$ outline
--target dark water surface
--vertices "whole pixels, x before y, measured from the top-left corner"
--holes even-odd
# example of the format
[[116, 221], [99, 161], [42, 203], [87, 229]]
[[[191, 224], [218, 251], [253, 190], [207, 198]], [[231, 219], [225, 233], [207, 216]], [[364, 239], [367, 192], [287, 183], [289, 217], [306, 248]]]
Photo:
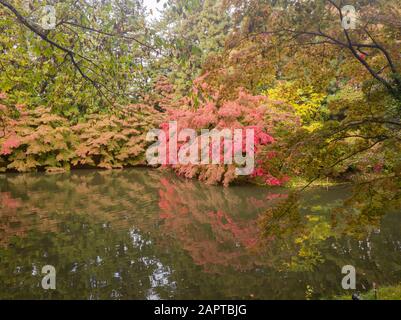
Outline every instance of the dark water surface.
[[[268, 189], [249, 185], [226, 188], [206, 186], [195, 181], [186, 181], [167, 173], [142, 169], [132, 169], [120, 171], [75, 171], [65, 174], [0, 174], [0, 298], [67, 299], [287, 299], [323, 298], [346, 293], [341, 287], [341, 268], [345, 265], [356, 266], [358, 290], [370, 289], [373, 282], [383, 286], [401, 282], [401, 213], [392, 213], [372, 219], [354, 219], [357, 212], [346, 215], [335, 212], [349, 192], [346, 187], [311, 189], [304, 196], [301, 215], [285, 217], [276, 221], [272, 233], [261, 242], [258, 220], [267, 209], [286, 197], [286, 191], [281, 189]], [[56, 290], [43, 290], [41, 286], [43, 265], [52, 265], [57, 269]]]

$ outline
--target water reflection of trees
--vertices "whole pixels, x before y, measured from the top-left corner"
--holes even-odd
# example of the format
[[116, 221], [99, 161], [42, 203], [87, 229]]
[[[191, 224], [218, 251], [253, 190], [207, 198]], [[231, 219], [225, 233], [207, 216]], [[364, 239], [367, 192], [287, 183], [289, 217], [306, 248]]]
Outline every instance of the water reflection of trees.
[[[157, 257], [152, 247], [146, 244], [148, 239], [142, 236], [135, 230], [131, 230], [131, 234], [123, 233], [117, 233], [106, 224], [93, 224], [83, 216], [68, 214], [56, 233], [45, 233], [37, 231], [33, 231], [28, 234], [25, 240], [21, 241], [16, 239], [12, 241], [7, 249], [1, 248], [0, 253], [2, 257], [0, 272], [1, 288], [1, 298], [31, 298], [40, 299], [44, 298], [73, 299], [139, 299], [169, 297], [174, 289], [175, 284], [171, 277], [171, 268], [163, 264]], [[48, 264], [56, 266], [57, 274], [57, 291], [46, 291], [41, 288], [41, 267]]]
[[[23, 297], [116, 298], [253, 298], [303, 298], [308, 285], [316, 296], [340, 292], [341, 266], [353, 263], [358, 269], [360, 283], [369, 286], [373, 281], [383, 284], [401, 280], [400, 227], [397, 217], [390, 215], [383, 220], [383, 213], [396, 209], [396, 196], [362, 184], [358, 198], [345, 200], [351, 192], [346, 188], [336, 188], [328, 190], [314, 189], [300, 199], [289, 197], [296, 205], [281, 213], [275, 205], [286, 197], [277, 190], [273, 193], [267, 189], [244, 186], [234, 186], [230, 188], [208, 187], [193, 181], [184, 180], [154, 171], [126, 170], [98, 172], [80, 171], [58, 175], [0, 175], [0, 280], [2, 297]], [[40, 267], [46, 264], [61, 265], [59, 289], [56, 293], [40, 290]], [[258, 216], [265, 216], [263, 229], [267, 232], [261, 237]], [[379, 203], [387, 204], [380, 209]]]
[[217, 272], [225, 272], [220, 267], [230, 267], [242, 270], [246, 270], [265, 263], [255, 251], [259, 236], [258, 219], [263, 210], [274, 203], [275, 199], [285, 197], [285, 194], [264, 192], [256, 195], [241, 189], [231, 189], [215, 187], [202, 188], [196, 183], [185, 181], [176, 181], [172, 182], [167, 179], [162, 179], [159, 194], [160, 217], [164, 220], [163, 229], [165, 233], [169, 233], [179, 240], [180, 244], [191, 256], [196, 264], [203, 266], [205, 270]]
[[268, 210], [262, 224], [264, 244], [263, 249], [273, 260], [275, 269], [299, 272], [311, 272], [314, 277], [322, 272], [327, 274], [329, 269], [334, 274], [338, 273], [342, 266], [351, 264], [357, 267], [359, 278], [359, 289], [371, 288], [373, 282], [384, 284], [391, 284], [401, 280], [401, 248], [399, 239], [400, 231], [399, 213], [400, 205], [400, 190], [396, 186], [399, 182], [380, 179], [370, 183], [359, 183], [352, 186], [336, 187], [325, 193], [315, 189], [310, 190], [303, 194], [302, 199], [295, 192], [277, 206]]
[[1, 193], [1, 222], [2, 229], [11, 229], [11, 225], [5, 217], [9, 217], [18, 221], [22, 234], [29, 230], [38, 228], [45, 223], [50, 214], [56, 212], [72, 212], [76, 214], [84, 214], [92, 219], [112, 223], [114, 228], [130, 228], [129, 218], [138, 211], [150, 217], [151, 212], [145, 210], [151, 202], [156, 200], [148, 189], [151, 184], [155, 191], [157, 184], [157, 177], [152, 178], [152, 174], [145, 176], [139, 172], [123, 173], [107, 171], [89, 172], [84, 171], [74, 173], [54, 175], [35, 174], [3, 176], [0, 180], [2, 190], [8, 191]]
[[[258, 240], [258, 215], [275, 200], [286, 195], [270, 193], [265, 191], [255, 195], [251, 187], [232, 188], [206, 187], [196, 182], [176, 179], [171, 180], [168, 175], [161, 175], [157, 172], [149, 173], [133, 171], [124, 171], [124, 173], [114, 172], [73, 173], [64, 175], [20, 175], [10, 176], [2, 183], [8, 191], [2, 199], [3, 212], [0, 222], [1, 229], [8, 231], [2, 238], [2, 243], [6, 244], [12, 234], [22, 238], [31, 227], [43, 231], [56, 231], [58, 227], [57, 221], [50, 220], [50, 212], [84, 214], [94, 221], [106, 221], [117, 229], [127, 229], [134, 223], [149, 231], [154, 231], [154, 225], [160, 225], [153, 237], [160, 240], [160, 244], [169, 243], [161, 237], [175, 238], [192, 257], [195, 263], [213, 270], [214, 266], [232, 266], [242, 269], [251, 268], [257, 261], [257, 255], [252, 259], [248, 256]], [[6, 219], [6, 212], [10, 219]]]
[[[58, 272], [69, 281], [60, 285], [64, 290], [58, 291], [57, 297], [77, 297], [98, 298], [110, 297], [110, 287], [115, 297], [167, 297], [171, 295], [176, 282], [183, 278], [195, 288], [201, 283], [208, 283], [199, 294], [205, 297], [216, 292], [217, 281], [202, 277], [204, 269], [220, 273], [228, 269], [249, 269], [257, 263], [257, 255], [251, 258], [251, 251], [257, 239], [257, 215], [263, 213], [267, 202], [279, 197], [265, 191], [255, 196], [254, 188], [248, 187], [225, 189], [217, 187], [205, 187], [198, 183], [174, 178], [170, 180], [170, 175], [149, 171], [127, 171], [119, 172], [91, 172], [81, 171], [58, 175], [31, 174], [1, 176], [0, 181], [1, 190], [8, 190], [1, 194], [0, 215], [2, 268], [1, 278], [5, 280], [1, 292], [20, 294], [20, 297], [46, 297], [40, 288], [40, 266], [47, 264], [63, 265], [64, 270]], [[226, 276], [227, 285], [238, 281], [234, 272]], [[15, 279], [29, 287], [29, 290], [16, 290]], [[117, 285], [114, 275], [120, 275], [126, 287]], [[135, 285], [142, 282], [144, 290], [136, 290]], [[7, 277], [17, 271], [18, 277]], [[73, 287], [78, 288], [76, 295], [72, 294]], [[133, 279], [135, 272], [140, 276]], [[250, 277], [243, 285], [249, 284]], [[136, 267], [130, 266], [133, 260]], [[180, 294], [186, 295], [184, 289]]]
[[[148, 234], [134, 227], [149, 218], [154, 210], [146, 210], [154, 202], [157, 206], [157, 201], [148, 190], [144, 178], [150, 183], [157, 183], [157, 177], [136, 172], [126, 173], [122, 175], [117, 172], [78, 172], [69, 174], [55, 175], [7, 175], [0, 178], [1, 190], [8, 190], [0, 194], [0, 253], [1, 259], [0, 278], [2, 298], [85, 298], [89, 299], [104, 298], [157, 298], [169, 296], [174, 287], [174, 281], [170, 280], [171, 267], [165, 265], [158, 258]], [[41, 289], [40, 284], [41, 278], [40, 269], [47, 264], [57, 265], [57, 290], [48, 292]]]

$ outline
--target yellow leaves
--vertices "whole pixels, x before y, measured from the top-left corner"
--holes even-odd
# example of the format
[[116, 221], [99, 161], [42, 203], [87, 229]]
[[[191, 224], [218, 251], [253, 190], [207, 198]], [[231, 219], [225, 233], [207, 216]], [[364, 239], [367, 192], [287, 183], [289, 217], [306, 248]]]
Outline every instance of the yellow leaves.
[[97, 166], [100, 168], [111, 170], [112, 169], [123, 168], [123, 164], [117, 161], [110, 155], [106, 153], [103, 153], [103, 157], [102, 159]]
[[129, 154], [128, 150], [124, 149], [126, 150], [121, 151], [118, 155], [117, 154], [115, 158], [118, 160], [123, 161], [129, 158], [130, 154]]
[[35, 160], [34, 156], [30, 155], [29, 155], [27, 156], [26, 156], [22, 159], [18, 159], [11, 162], [7, 167], [9, 169], [14, 169], [20, 172], [27, 172], [31, 171], [40, 165], [40, 163], [39, 162]]
[[306, 86], [293, 82], [281, 82], [275, 87], [264, 92], [270, 99], [274, 99], [288, 103], [294, 108], [296, 114], [301, 118], [303, 123], [308, 131], [313, 131], [320, 127], [320, 122], [325, 112], [322, 105], [326, 97], [326, 95], [322, 93], [316, 92], [312, 86]]
[[321, 122], [314, 122], [309, 125], [304, 125], [303, 128], [304, 128], [309, 132], [311, 133], [318, 130], [323, 128], [323, 123]]
[[51, 147], [46, 145], [35, 142], [33, 142], [33, 143], [29, 145], [26, 151], [26, 154], [29, 155], [37, 155], [51, 151], [52, 149]]
[[74, 158], [75, 156], [74, 152], [70, 151], [72, 150], [65, 149], [59, 153], [56, 157], [56, 160], [59, 162], [65, 162], [69, 161], [69, 160]]
[[[91, 163], [99, 167], [107, 169], [116, 168], [120, 168], [138, 161], [145, 152], [146, 144], [144, 136], [148, 130], [157, 126], [152, 116], [156, 112], [142, 106], [134, 109], [131, 105], [129, 109], [123, 109], [119, 115], [92, 115], [87, 118], [87, 122], [79, 124], [73, 127], [73, 131], [78, 135], [80, 142], [76, 150], [76, 154], [80, 159], [74, 163], [88, 164]], [[137, 119], [141, 118], [140, 113], [151, 113], [144, 121]], [[91, 161], [86, 160], [90, 157]]]
[[121, 148], [120, 152], [115, 156], [115, 158], [121, 161], [132, 158], [135, 158], [139, 156], [143, 153], [144, 147], [141, 145], [134, 145], [136, 146], [129, 147], [129, 146]]
[[40, 117], [39, 121], [44, 124], [48, 124], [52, 123], [57, 122], [65, 123], [65, 119], [60, 117], [56, 115], [50, 114], [45, 114]]

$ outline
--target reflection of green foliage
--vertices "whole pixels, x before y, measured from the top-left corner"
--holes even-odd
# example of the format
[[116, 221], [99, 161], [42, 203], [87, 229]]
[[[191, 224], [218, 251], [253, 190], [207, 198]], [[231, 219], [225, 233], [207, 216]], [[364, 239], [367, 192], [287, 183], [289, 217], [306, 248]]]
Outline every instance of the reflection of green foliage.
[[[373, 277], [372, 282], [367, 282], [364, 286], [370, 286], [378, 274], [372, 266], [374, 257], [383, 256], [387, 257], [380, 268], [385, 264], [393, 275], [401, 276], [401, 269], [394, 260], [391, 252], [397, 250], [397, 240], [392, 237], [390, 241], [396, 248], [382, 248], [383, 244], [375, 241], [378, 237], [378, 231], [383, 229], [383, 220], [386, 214], [400, 207], [399, 198], [399, 188], [389, 193], [388, 181], [383, 180], [362, 184], [354, 187], [354, 192], [350, 192], [350, 186], [331, 188], [327, 191], [316, 194], [316, 187], [301, 196], [295, 194], [284, 201], [280, 205], [267, 211], [262, 224], [265, 229], [266, 253], [273, 256], [281, 252], [287, 252], [274, 260], [273, 265], [279, 270], [296, 272], [301, 273], [307, 271], [316, 274], [335, 265], [333, 272], [339, 272], [344, 265], [351, 264], [357, 266], [359, 278], [365, 278], [367, 274]], [[394, 223], [399, 218], [396, 214], [389, 218]], [[391, 183], [397, 184], [394, 178]], [[308, 290], [307, 296], [311, 294]]]
[[401, 206], [401, 179], [398, 177], [385, 177], [374, 180], [353, 184], [353, 191], [350, 197], [346, 198], [342, 206], [333, 211], [333, 222], [338, 230], [342, 232], [360, 239], [364, 238], [369, 233], [376, 229], [380, 228], [380, 223], [382, 218], [386, 213], [391, 212], [398, 211]]
[[306, 220], [307, 220], [305, 228], [308, 230], [308, 234], [304, 234], [299, 237], [295, 239], [295, 243], [299, 246], [299, 250], [297, 255], [292, 257], [291, 261], [288, 265], [288, 270], [299, 271], [313, 271], [313, 267], [319, 264], [324, 262], [324, 258], [318, 248], [320, 243], [326, 240], [331, 234], [331, 230], [330, 225], [326, 221], [322, 221], [324, 218], [316, 216], [306, 216]]
[[[265, 238], [274, 237], [283, 250], [290, 250], [291, 254], [284, 260], [282, 261], [278, 268], [297, 272], [304, 271], [313, 271], [317, 266], [325, 261], [319, 248], [329, 237], [333, 236], [333, 231], [330, 224], [327, 220], [327, 213], [333, 204], [317, 205], [307, 205], [300, 202], [298, 197], [295, 193], [276, 207], [269, 209], [263, 221], [264, 228], [268, 228], [264, 236]], [[319, 204], [322, 200], [318, 197]]]
[[[63, 223], [59, 232], [41, 233], [32, 230], [25, 238], [14, 238], [7, 248], [0, 248], [2, 268], [0, 268], [1, 297], [7, 299], [35, 298], [80, 299], [110, 299], [114, 298], [131, 299], [143, 298], [150, 294], [167, 293], [171, 284], [168, 277], [169, 273], [168, 268], [159, 265], [160, 263], [152, 254], [145, 238], [141, 238], [141, 243], [135, 242], [129, 234], [116, 232], [109, 225], [101, 224], [95, 224], [83, 215], [73, 215], [60, 212], [51, 216], [63, 216]], [[43, 290], [40, 285], [42, 277], [41, 268], [46, 264], [54, 265], [56, 269], [57, 289], [48, 291]], [[156, 273], [163, 276], [167, 284], [160, 287], [151, 288], [149, 278]], [[132, 230], [138, 240], [141, 235], [136, 230]]]

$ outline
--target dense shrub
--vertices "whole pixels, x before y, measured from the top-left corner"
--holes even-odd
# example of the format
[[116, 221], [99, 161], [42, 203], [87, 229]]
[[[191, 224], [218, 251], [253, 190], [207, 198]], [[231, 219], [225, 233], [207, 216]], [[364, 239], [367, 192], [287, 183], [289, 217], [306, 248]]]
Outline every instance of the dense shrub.
[[[64, 118], [50, 113], [50, 108], [40, 107], [33, 110], [26, 110], [24, 106], [19, 105], [14, 108], [5, 108], [3, 119], [5, 126], [4, 135], [0, 139], [1, 145], [2, 171], [9, 169], [16, 170], [22, 172], [30, 171], [40, 167], [46, 168], [46, 170], [65, 169], [69, 168], [69, 164], [74, 155], [74, 147], [77, 142], [77, 138], [69, 127], [68, 121]], [[12, 117], [14, 113], [18, 113], [16, 117]]]
[[146, 149], [147, 145], [145, 138], [148, 131], [156, 126], [160, 115], [147, 105], [131, 105], [124, 108], [116, 115], [92, 115], [87, 117], [87, 120], [72, 127], [73, 132], [79, 137], [79, 143], [76, 149], [76, 156], [71, 163], [74, 165], [87, 165], [110, 169], [141, 164], [145, 165], [144, 153]]
[[[281, 169], [283, 159], [281, 155], [284, 137], [301, 125], [291, 107], [283, 103], [272, 100], [265, 96], [255, 96], [242, 89], [237, 90], [237, 98], [229, 100], [220, 96], [219, 90], [206, 83], [203, 78], [198, 78], [194, 83], [192, 95], [176, 101], [167, 82], [160, 81], [159, 85], [160, 89], [156, 96], [145, 104], [138, 104], [115, 108], [114, 114], [92, 114], [84, 116], [78, 123], [72, 124], [66, 117], [54, 114], [46, 107], [37, 107], [33, 109], [20, 105], [1, 105], [1, 123], [3, 123], [3, 133], [0, 137], [0, 167], [2, 171], [11, 170], [23, 172], [41, 169], [48, 171], [64, 171], [74, 167], [94, 167], [106, 169], [120, 168], [137, 165], [146, 165], [145, 152], [150, 143], [145, 138], [150, 129], [159, 127], [167, 131], [168, 121], [177, 121], [179, 130], [189, 128], [193, 129], [198, 133], [203, 129], [228, 129], [232, 132], [236, 129], [243, 129], [243, 141], [236, 149], [233, 145], [233, 153], [246, 153], [245, 129], [254, 129], [255, 170], [247, 177], [268, 185], [280, 185], [287, 180]], [[196, 178], [209, 184], [222, 184], [226, 186], [240, 178], [235, 171], [240, 165], [234, 164], [184, 165], [168, 165], [178, 174], [187, 178]], [[220, 153], [222, 160], [224, 149], [222, 143]], [[3, 94], [2, 101], [6, 101], [7, 97]], [[157, 110], [156, 105], [162, 110]]]
[[[254, 141], [255, 149], [255, 170], [251, 176], [269, 185], [281, 185], [287, 178], [280, 172], [278, 163], [280, 150], [276, 148], [280, 146], [280, 139], [300, 124], [297, 117], [291, 111], [291, 107], [279, 102], [271, 100], [264, 96], [254, 96], [242, 89], [238, 89], [237, 98], [232, 100], [226, 100], [221, 98], [218, 90], [214, 89], [203, 80], [205, 78], [199, 78], [194, 83], [194, 89], [191, 98], [186, 105], [179, 108], [167, 108], [167, 121], [177, 121], [179, 130], [187, 128], [195, 129], [199, 133], [201, 129], [244, 129], [253, 128], [255, 133]], [[221, 184], [228, 185], [239, 177], [235, 174], [236, 164], [222, 165], [211, 164], [207, 165], [188, 164], [184, 165], [171, 165], [177, 173], [188, 178], [196, 178], [209, 184]], [[166, 130], [167, 122], [160, 126]]]
[[133, 105], [122, 108], [114, 115], [89, 115], [83, 120], [72, 127], [66, 118], [51, 113], [50, 108], [40, 107], [31, 110], [24, 106], [12, 106], [0, 105], [2, 132], [0, 136], [0, 171], [13, 170], [24, 172], [42, 169], [49, 171], [62, 171], [70, 169], [70, 167], [89, 166], [109, 169], [140, 164], [145, 164], [144, 155], [146, 147], [145, 135], [148, 130], [158, 125], [160, 121], [158, 112], [146, 105]]

